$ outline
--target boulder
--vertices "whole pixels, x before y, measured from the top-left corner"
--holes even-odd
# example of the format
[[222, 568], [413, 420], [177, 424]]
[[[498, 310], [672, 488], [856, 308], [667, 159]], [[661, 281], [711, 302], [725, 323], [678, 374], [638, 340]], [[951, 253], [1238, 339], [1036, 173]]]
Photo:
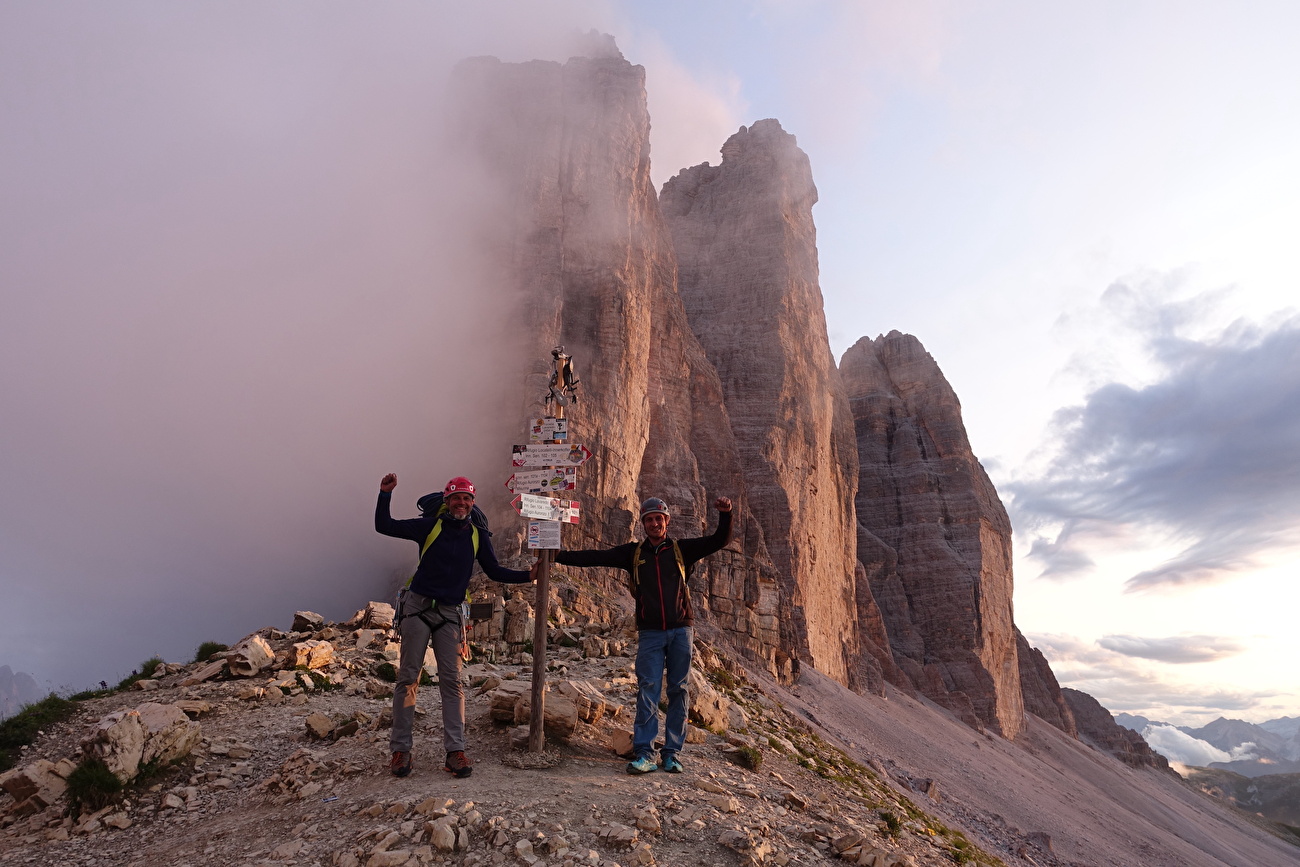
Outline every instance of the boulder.
[[563, 681], [558, 684], [558, 692], [573, 702], [577, 706], [578, 715], [582, 722], [595, 725], [604, 716], [607, 705], [604, 695], [594, 683], [585, 681]]
[[214, 659], [201, 665], [194, 673], [183, 679], [180, 685], [186, 687], [196, 685], [219, 675], [226, 666], [226, 660], [224, 655], [219, 659]]
[[373, 629], [387, 630], [392, 628], [396, 616], [392, 605], [382, 602], [370, 601], [362, 613], [361, 622], [362, 626]]
[[97, 758], [124, 783], [132, 779], [138, 771], [144, 749], [145, 730], [136, 711], [131, 710], [113, 712], [99, 720], [92, 729], [91, 734], [81, 743], [82, 753], [89, 757]]
[[514, 724], [516, 715], [516, 705], [522, 697], [531, 692], [531, 686], [527, 681], [505, 681], [487, 694], [489, 705], [489, 714], [494, 721]]
[[292, 648], [293, 656], [293, 668], [304, 666], [309, 669], [316, 669], [324, 667], [334, 662], [334, 647], [329, 641], [309, 640], [308, 641], [295, 643]]
[[688, 717], [699, 726], [717, 732], [727, 731], [732, 725], [731, 712], [734, 704], [714, 688], [697, 668], [691, 667], [688, 677], [689, 708]]
[[28, 807], [42, 809], [53, 806], [66, 790], [66, 784], [56, 765], [46, 760], [38, 759], [33, 763], [7, 772], [0, 776], [0, 786], [19, 803], [28, 802]]
[[174, 705], [167, 705], [151, 702], [139, 706], [135, 711], [143, 729], [145, 738], [140, 763], [156, 762], [162, 765], [169, 764], [189, 754], [199, 741], [201, 734], [200, 725], [190, 719], [182, 709]]
[[256, 633], [242, 640], [228, 655], [227, 664], [232, 675], [247, 677], [253, 676], [272, 664], [275, 654], [266, 640]]
[[534, 631], [534, 617], [532, 605], [524, 599], [522, 593], [516, 591], [505, 604], [504, 631], [504, 640], [507, 644], [516, 645], [521, 645], [532, 640]]
[[333, 719], [327, 715], [319, 712], [314, 712], [306, 717], [305, 726], [309, 739], [320, 740], [329, 738], [336, 728]]
[[323, 627], [324, 623], [323, 616], [311, 611], [299, 611], [295, 613], [292, 628], [292, 632], [315, 632]]
[[[544, 695], [544, 714], [543, 727], [545, 735], [566, 741], [576, 730], [579, 719], [577, 707], [573, 701], [560, 694], [551, 692]], [[531, 692], [522, 695], [515, 705], [514, 724], [519, 725], [531, 723]]]
[[150, 702], [133, 709], [109, 714], [97, 722], [81, 745], [84, 754], [98, 759], [123, 782], [128, 782], [137, 774], [142, 764], [153, 762], [166, 765], [188, 754], [199, 741], [201, 730], [199, 724], [190, 720], [180, 707]]

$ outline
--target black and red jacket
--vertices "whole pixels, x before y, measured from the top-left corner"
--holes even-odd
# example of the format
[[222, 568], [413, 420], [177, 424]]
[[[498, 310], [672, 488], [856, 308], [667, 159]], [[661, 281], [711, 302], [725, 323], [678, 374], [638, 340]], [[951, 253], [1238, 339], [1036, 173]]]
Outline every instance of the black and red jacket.
[[[649, 542], [629, 543], [605, 550], [558, 551], [555, 559], [556, 563], [569, 566], [622, 568], [635, 580], [636, 620], [638, 630], [663, 630], [691, 626], [693, 618], [686, 580], [696, 563], [726, 546], [731, 538], [732, 512], [720, 512], [717, 529], [711, 536], [677, 540], [685, 573], [679, 567], [673, 541], [670, 537], [654, 547]], [[632, 574], [638, 546], [644, 546], [638, 558], [643, 561], [636, 574]]]

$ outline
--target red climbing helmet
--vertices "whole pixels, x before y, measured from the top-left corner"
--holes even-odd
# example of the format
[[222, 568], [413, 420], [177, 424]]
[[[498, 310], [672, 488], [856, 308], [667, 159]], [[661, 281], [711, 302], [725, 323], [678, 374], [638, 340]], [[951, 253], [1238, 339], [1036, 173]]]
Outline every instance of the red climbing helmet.
[[443, 493], [444, 499], [455, 493], [468, 493], [472, 498], [475, 494], [475, 488], [472, 482], [468, 479], [464, 477], [455, 477], [450, 480], [444, 489]]

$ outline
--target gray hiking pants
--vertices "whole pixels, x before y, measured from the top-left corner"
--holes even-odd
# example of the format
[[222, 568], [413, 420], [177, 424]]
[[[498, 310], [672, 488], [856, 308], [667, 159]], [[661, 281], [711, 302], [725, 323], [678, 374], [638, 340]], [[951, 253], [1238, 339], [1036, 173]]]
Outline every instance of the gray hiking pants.
[[[445, 752], [465, 750], [465, 719], [464, 696], [460, 675], [461, 667], [460, 649], [462, 628], [458, 606], [439, 605], [429, 598], [408, 591], [405, 596], [400, 627], [400, 660], [393, 700], [390, 750], [410, 752], [412, 748], [412, 732], [420, 673], [431, 635], [436, 662], [441, 699]], [[435, 625], [445, 622], [440, 628], [433, 629], [426, 620]]]

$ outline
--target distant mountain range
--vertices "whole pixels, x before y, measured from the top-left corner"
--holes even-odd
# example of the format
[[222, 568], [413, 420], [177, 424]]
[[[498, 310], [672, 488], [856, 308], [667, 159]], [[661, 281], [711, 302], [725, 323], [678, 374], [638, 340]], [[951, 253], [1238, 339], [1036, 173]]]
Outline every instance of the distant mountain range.
[[[1156, 751], [1173, 761], [1231, 771], [1251, 778], [1269, 775], [1300, 773], [1300, 717], [1284, 717], [1257, 724], [1220, 717], [1199, 728], [1180, 726], [1122, 712], [1114, 717], [1118, 724], [1143, 735]], [[1151, 731], [1160, 728], [1173, 729], [1230, 757], [1227, 761], [1188, 761], [1188, 757], [1197, 754], [1194, 743], [1187, 743], [1185, 751], [1181, 742], [1169, 742]], [[1212, 752], [1202, 748], [1198, 754], [1206, 755]]]
[[25, 706], [38, 700], [43, 697], [40, 687], [32, 676], [24, 672], [15, 672], [7, 665], [0, 665], [0, 719], [5, 719], [15, 714]]

